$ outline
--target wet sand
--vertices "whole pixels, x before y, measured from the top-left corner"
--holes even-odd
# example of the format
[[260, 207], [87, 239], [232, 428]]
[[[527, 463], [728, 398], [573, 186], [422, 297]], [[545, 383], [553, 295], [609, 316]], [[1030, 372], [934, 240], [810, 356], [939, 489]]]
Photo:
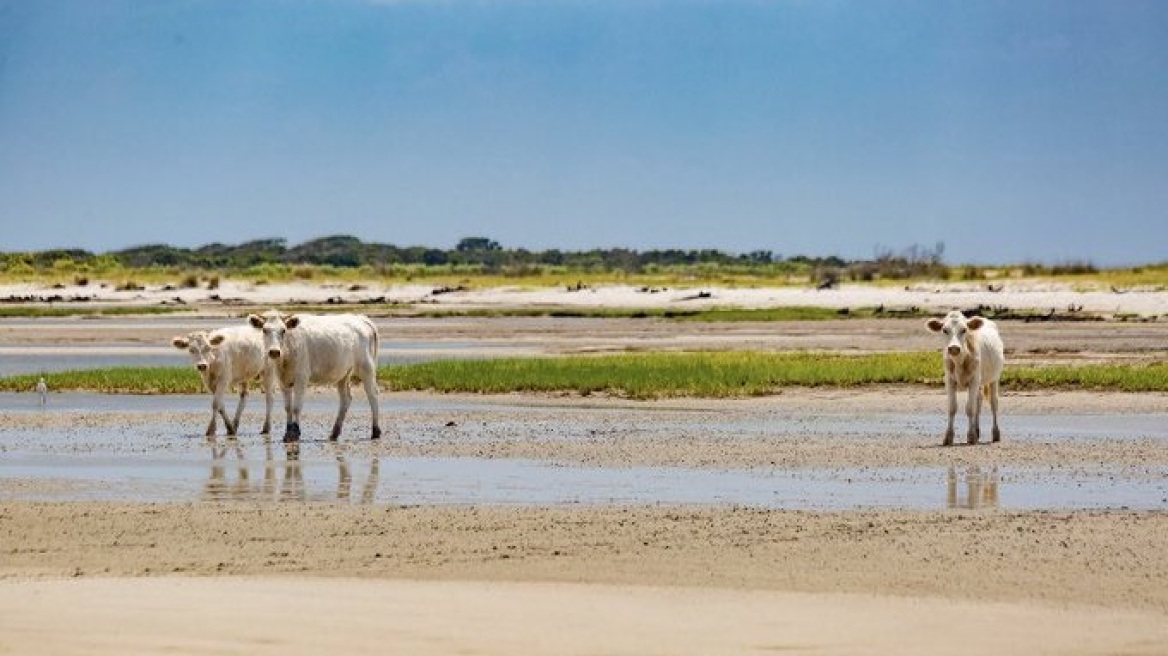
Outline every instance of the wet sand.
[[[504, 355], [563, 354], [676, 350], [819, 350], [851, 353], [940, 350], [937, 336], [927, 331], [922, 320], [893, 318], [832, 321], [736, 322], [700, 322], [659, 319], [594, 319], [547, 317], [454, 317], [442, 319], [373, 316], [381, 334], [382, 356], [490, 357]], [[220, 313], [187, 316], [18, 319], [0, 320], [0, 354], [93, 353], [137, 353], [154, 356], [172, 355], [177, 364], [186, 361], [169, 343], [173, 335], [245, 322], [242, 314]], [[1031, 323], [1012, 321], [1001, 325], [1008, 358], [1011, 362], [1082, 361], [1143, 362], [1168, 359], [1168, 321], [1142, 322], [1079, 322]]]
[[[907, 654], [962, 653], [1156, 654], [1168, 652], [1168, 512], [1105, 510], [1014, 511], [991, 507], [933, 510], [802, 511], [734, 506], [624, 505], [510, 506], [231, 502], [40, 502], [21, 497], [21, 481], [5, 480], [0, 490], [0, 653], [309, 653], [329, 649], [351, 653], [748, 653]], [[617, 399], [508, 396], [460, 407], [427, 407], [428, 394], [385, 394], [401, 401], [382, 445], [363, 442], [363, 399], [356, 397], [345, 440], [350, 453], [396, 458], [426, 456], [548, 460], [564, 467], [807, 467], [1018, 466], [1073, 470], [1101, 465], [1150, 471], [1168, 464], [1168, 444], [1160, 437], [1122, 434], [1011, 441], [1011, 428], [1058, 414], [1117, 417], [1168, 412], [1168, 396], [1076, 393], [1005, 394], [1004, 444], [940, 449], [934, 423], [890, 429], [902, 413], [943, 412], [941, 391], [913, 387], [858, 390], [794, 390], [764, 399], [635, 403]], [[12, 430], [51, 431], [56, 422], [130, 429], [142, 414], [7, 411], [0, 417]], [[1064, 344], [1111, 358], [1156, 358], [1158, 323], [1149, 333], [1113, 350], [1084, 331]], [[889, 424], [847, 434], [802, 428], [801, 418], [884, 412]], [[177, 436], [199, 428], [206, 416], [193, 410], [171, 413]], [[878, 331], [855, 339], [861, 349], [890, 337]], [[317, 410], [305, 429], [323, 432], [329, 419]], [[564, 344], [571, 340], [571, 324], [554, 324]], [[668, 335], [649, 328], [650, 342], [667, 342]], [[576, 324], [585, 343], [595, 323]], [[612, 343], [629, 345], [639, 338], [610, 335]], [[86, 446], [72, 439], [49, 450]], [[678, 432], [681, 425], [721, 427]], [[894, 335], [910, 330], [893, 322]]]

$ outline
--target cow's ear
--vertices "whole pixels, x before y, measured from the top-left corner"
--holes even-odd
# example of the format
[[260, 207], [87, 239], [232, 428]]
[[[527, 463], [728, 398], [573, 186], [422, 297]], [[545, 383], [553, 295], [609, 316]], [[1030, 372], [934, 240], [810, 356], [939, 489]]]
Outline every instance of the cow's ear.
[[926, 324], [927, 329], [933, 332], [940, 332], [943, 328], [944, 324], [941, 320], [936, 318], [932, 318], [927, 321]]
[[225, 336], [222, 334], [213, 334], [209, 339], [209, 343], [214, 346], [221, 344], [225, 340]]
[[295, 315], [288, 315], [285, 319], [285, 325], [288, 329], [292, 329], [298, 326], [300, 322], [300, 318]]
[[262, 329], [265, 322], [264, 321], [263, 317], [255, 314], [251, 314], [248, 318], [250, 325], [258, 329]]
[[984, 319], [981, 317], [972, 317], [967, 323], [967, 328], [970, 330], [977, 330], [981, 328], [984, 324]]
[[189, 346], [189, 342], [186, 338], [177, 336], [172, 339], [172, 344], [175, 348], [183, 350], [187, 349]]

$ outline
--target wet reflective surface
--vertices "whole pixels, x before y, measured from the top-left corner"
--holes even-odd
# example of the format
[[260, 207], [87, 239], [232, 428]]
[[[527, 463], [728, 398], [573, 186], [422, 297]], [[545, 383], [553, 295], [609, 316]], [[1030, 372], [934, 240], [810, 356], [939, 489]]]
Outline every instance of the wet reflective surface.
[[966, 508], [1057, 509], [1080, 508], [1168, 509], [1168, 470], [1149, 471], [1154, 477], [1129, 478], [1106, 467], [1059, 473], [1013, 468], [985, 470], [978, 467], [877, 469], [720, 470], [665, 467], [585, 467], [526, 460], [352, 456], [344, 446], [325, 444], [285, 445], [277, 441], [246, 445], [240, 440], [220, 439], [205, 446], [200, 457], [193, 453], [138, 458], [85, 455], [69, 457], [8, 454], [0, 465], [0, 478], [39, 479], [54, 485], [5, 496], [39, 500], [214, 501], [319, 502], [413, 505], [475, 504], [561, 505], [568, 504], [708, 504], [800, 509], [904, 508], [909, 509]]
[[[746, 468], [657, 466], [602, 466], [514, 457], [424, 457], [403, 455], [397, 445], [437, 440], [486, 440], [482, 432], [495, 429], [512, 436], [548, 431], [539, 409], [462, 399], [383, 397], [382, 412], [432, 412], [435, 418], [468, 410], [484, 420], [447, 433], [436, 427], [427, 437], [405, 432], [376, 443], [352, 438], [361, 428], [336, 443], [314, 438], [292, 446], [247, 430], [239, 438], [206, 438], [199, 434], [209, 402], [206, 396], [130, 396], [75, 394], [52, 395], [49, 409], [41, 409], [32, 395], [0, 394], [0, 408], [24, 427], [0, 426], [0, 498], [42, 500], [317, 502], [414, 505], [453, 504], [712, 504], [794, 509], [903, 508], [907, 509], [982, 508], [1035, 509], [1109, 508], [1168, 509], [1168, 467], [1089, 464], [1055, 467], [1012, 467], [968, 465], [901, 467], [781, 467], [761, 464]], [[637, 413], [638, 430], [681, 431], [707, 430], [718, 436], [787, 429], [813, 440], [817, 435], [859, 439], [870, 433], [917, 432], [939, 434], [942, 417], [904, 415], [787, 417], [766, 430], [757, 419], [730, 416], [706, 425], [701, 415], [683, 427], [677, 413], [657, 420], [652, 410]], [[1161, 415], [1013, 417], [1011, 440], [1093, 440], [1102, 435], [1168, 442], [1168, 422], [1163, 414]], [[556, 432], [552, 440], [587, 440], [601, 429], [612, 432], [611, 410], [581, 409], [571, 429]], [[311, 398], [305, 410], [329, 420], [336, 404], [328, 394]], [[263, 404], [253, 396], [245, 423]], [[66, 420], [40, 422], [52, 416]]]

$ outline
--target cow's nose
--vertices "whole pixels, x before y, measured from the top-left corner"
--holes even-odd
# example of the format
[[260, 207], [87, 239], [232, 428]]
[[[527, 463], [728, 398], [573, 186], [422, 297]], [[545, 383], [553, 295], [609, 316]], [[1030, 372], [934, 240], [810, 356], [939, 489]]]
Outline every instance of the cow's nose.
[[278, 349], [269, 349], [268, 354], [269, 358], [274, 359], [278, 359], [281, 355], [281, 351]]
[[960, 354], [961, 350], [960, 346], [956, 345], [949, 345], [948, 348], [948, 352], [952, 355], [956, 356]]
[[205, 371], [208, 367], [209, 366], [205, 363], [200, 363], [196, 365], [196, 367], [199, 371]]

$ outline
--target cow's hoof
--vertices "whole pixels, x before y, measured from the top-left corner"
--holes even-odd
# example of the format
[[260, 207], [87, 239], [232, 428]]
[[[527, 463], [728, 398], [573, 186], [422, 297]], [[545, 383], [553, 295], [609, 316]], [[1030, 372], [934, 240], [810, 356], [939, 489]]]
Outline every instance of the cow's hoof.
[[381, 430], [379, 426], [373, 426], [372, 428], [371, 439], [376, 440], [381, 437]]
[[334, 427], [330, 434], [329, 439], [331, 441], [337, 441], [342, 431], [338, 428]]
[[270, 423], [265, 423], [262, 428], [261, 430], [261, 434], [265, 435], [269, 435], [271, 432], [271, 427]]
[[299, 440], [300, 436], [300, 428], [298, 423], [292, 423], [287, 425], [283, 440], [286, 442], [294, 442]]

